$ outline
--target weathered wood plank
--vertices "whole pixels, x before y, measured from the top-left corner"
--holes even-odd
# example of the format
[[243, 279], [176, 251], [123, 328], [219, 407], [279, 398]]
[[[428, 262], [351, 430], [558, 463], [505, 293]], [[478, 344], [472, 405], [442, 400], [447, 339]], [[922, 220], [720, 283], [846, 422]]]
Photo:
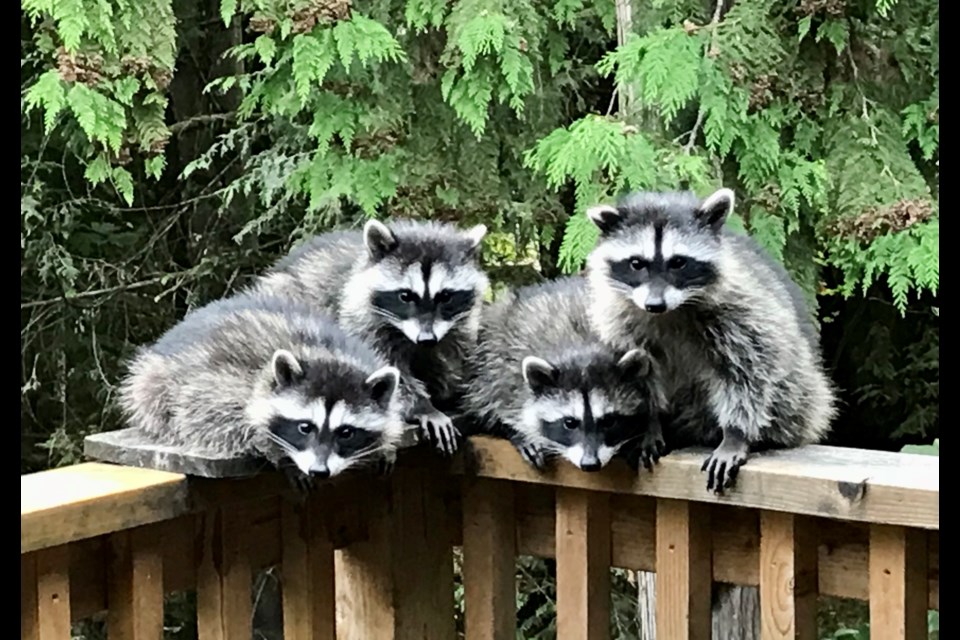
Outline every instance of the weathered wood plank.
[[252, 634], [252, 605], [251, 598], [252, 572], [245, 543], [247, 538], [245, 534], [248, 523], [244, 509], [234, 508], [227, 510], [216, 510], [199, 515], [197, 525], [202, 535], [201, 557], [197, 561], [197, 610], [198, 636], [200, 640], [228, 640], [250, 638]]
[[442, 494], [445, 487], [428, 467], [397, 468], [391, 479], [388, 496], [376, 491], [362, 498], [368, 533], [367, 539], [347, 547], [336, 554], [337, 605], [337, 632], [339, 640], [388, 638], [399, 640], [427, 638], [449, 638], [455, 635], [453, 608], [453, 563], [447, 519]]
[[697, 503], [665, 499], [659, 499], [657, 503], [656, 538], [656, 619], [657, 637], [681, 640], [711, 640], [711, 574], [710, 517], [708, 508]]
[[102, 534], [169, 519], [187, 512], [186, 478], [181, 475], [95, 463], [87, 463], [21, 476], [21, 553], [62, 544]]
[[723, 504], [847, 520], [889, 524], [939, 530], [939, 457], [832, 447], [815, 445], [754, 455], [741, 471], [734, 489], [721, 496], [705, 491], [705, 479], [699, 468], [707, 451], [687, 450], [674, 452], [663, 458], [653, 473], [633, 473], [620, 461], [615, 461], [601, 472], [587, 474], [562, 461], [552, 473], [540, 474], [527, 465], [509, 442], [485, 437], [473, 437], [465, 446], [464, 460], [454, 469], [468, 475], [609, 492]]
[[21, 554], [21, 640], [35, 640], [39, 635], [39, 628], [37, 594], [37, 576], [36, 553]]
[[465, 635], [468, 640], [512, 640], [516, 634], [516, 592], [515, 559], [516, 551], [513, 490], [512, 484], [493, 480], [468, 480], [464, 481], [463, 494], [463, 560], [464, 599], [465, 613]]
[[36, 566], [37, 637], [40, 640], [71, 640], [71, 611], [69, 574], [70, 550], [67, 546], [59, 546], [35, 552]]
[[163, 636], [164, 593], [162, 556], [160, 548], [159, 525], [150, 525], [126, 531], [116, 532], [110, 535], [111, 559], [109, 570], [108, 603], [108, 631], [110, 640], [160, 640]]
[[284, 635], [285, 640], [336, 640], [334, 562], [334, 549], [323, 521], [323, 495], [314, 495], [304, 505], [296, 505], [286, 500], [282, 501], [281, 513], [283, 538], [282, 559], [282, 588]]
[[765, 511], [760, 513], [760, 580], [761, 636], [763, 640], [815, 640], [817, 632], [817, 543], [812, 522], [804, 516]]
[[870, 582], [870, 632], [872, 640], [912, 640], [927, 637], [927, 621], [926, 610], [927, 598], [926, 563], [927, 557], [926, 538], [920, 531], [891, 526], [873, 525], [870, 530], [869, 570]]
[[556, 512], [557, 607], [557, 633], [560, 638], [591, 640], [602, 640], [609, 637], [610, 613], [610, 587], [611, 539], [609, 494], [571, 489], [562, 489], [557, 491]]

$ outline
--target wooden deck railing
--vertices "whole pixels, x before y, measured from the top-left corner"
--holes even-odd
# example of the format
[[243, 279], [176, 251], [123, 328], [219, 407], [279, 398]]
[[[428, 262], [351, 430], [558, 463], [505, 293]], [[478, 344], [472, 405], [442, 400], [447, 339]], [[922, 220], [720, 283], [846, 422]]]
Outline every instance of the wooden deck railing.
[[462, 545], [466, 635], [470, 638], [515, 638], [515, 556], [522, 554], [557, 558], [557, 631], [560, 640], [609, 636], [610, 566], [657, 572], [656, 624], [659, 640], [709, 639], [711, 582], [760, 586], [762, 638], [815, 638], [817, 594], [870, 600], [871, 640], [926, 637], [926, 611], [939, 608], [939, 458], [812, 446], [755, 458], [741, 471], [736, 490], [721, 498], [707, 493], [699, 468], [703, 452], [679, 452], [666, 457], [653, 473], [632, 474], [617, 464], [598, 474], [587, 474], [561, 463], [554, 474], [540, 475], [527, 468], [508, 443], [475, 438], [451, 465], [442, 465], [425, 453], [409, 452], [390, 479], [355, 477], [324, 486], [302, 507], [287, 500], [283, 480], [275, 475], [235, 481], [189, 479], [181, 475], [100, 464], [84, 464], [21, 477], [21, 638], [68, 639], [72, 622], [105, 613], [109, 638], [154, 640], [162, 636], [164, 593], [196, 589], [199, 634], [202, 639], [250, 639], [252, 620], [251, 586], [254, 573], [275, 564], [281, 567], [284, 633], [287, 639], [455, 638], [452, 547]]

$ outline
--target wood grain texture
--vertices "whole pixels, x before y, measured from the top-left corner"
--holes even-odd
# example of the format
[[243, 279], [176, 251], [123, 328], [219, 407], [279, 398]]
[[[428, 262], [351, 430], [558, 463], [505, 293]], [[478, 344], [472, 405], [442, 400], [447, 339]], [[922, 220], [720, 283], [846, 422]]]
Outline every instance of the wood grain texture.
[[96, 463], [87, 463], [21, 476], [21, 553], [173, 518], [187, 512], [187, 481], [182, 475]]
[[215, 510], [199, 516], [197, 525], [202, 536], [201, 555], [197, 561], [197, 611], [198, 635], [200, 640], [229, 640], [250, 638], [252, 634], [252, 604], [251, 600], [252, 572], [246, 545], [248, 523], [244, 509]]
[[41, 640], [71, 640], [71, 607], [70, 598], [71, 594], [69, 577], [70, 549], [66, 546], [59, 546], [35, 552], [36, 568], [37, 638]]
[[610, 636], [610, 590], [611, 536], [609, 495], [573, 489], [562, 489], [557, 491], [556, 510], [557, 621], [557, 637], [566, 639], [603, 640]]
[[817, 542], [813, 523], [804, 516], [765, 511], [760, 513], [760, 604], [761, 640], [817, 640]]
[[657, 637], [674, 640], [711, 640], [711, 546], [709, 510], [705, 506], [695, 503], [660, 498], [657, 502], [656, 535], [656, 619]]
[[450, 638], [454, 637], [453, 561], [443, 493], [444, 487], [427, 468], [402, 468], [395, 471], [386, 490], [374, 490], [361, 497], [367, 533], [366, 539], [347, 546], [336, 554], [337, 606], [337, 632], [339, 640]]
[[39, 628], [37, 594], [37, 576], [36, 553], [21, 554], [21, 640], [33, 640], [39, 637]]
[[740, 471], [735, 489], [719, 496], [705, 490], [705, 477], [699, 470], [707, 450], [686, 450], [674, 452], [661, 459], [653, 473], [635, 473], [617, 459], [600, 472], [588, 474], [561, 460], [551, 473], [540, 474], [526, 464], [509, 442], [485, 437], [472, 437], [465, 447], [462, 463], [454, 469], [468, 475], [617, 493], [707, 502], [855, 521], [901, 525], [939, 531], [939, 458], [931, 456], [831, 447], [815, 445], [754, 455]]
[[282, 501], [281, 510], [283, 542], [282, 555], [282, 584], [284, 640], [336, 640], [334, 561], [334, 548], [322, 519], [324, 503], [323, 494], [312, 496], [305, 504], [297, 505], [287, 500]]
[[872, 525], [870, 532], [869, 570], [870, 630], [871, 640], [913, 640], [927, 637], [927, 597], [926, 564], [927, 558], [926, 537], [919, 531], [894, 526]]
[[161, 530], [157, 524], [111, 534], [110, 539], [111, 560], [108, 575], [108, 631], [110, 640], [161, 640], [163, 636], [164, 593], [163, 576], [163, 567], [160, 536]]
[[474, 480], [466, 479], [463, 488], [463, 503], [469, 507], [463, 510], [463, 561], [465, 632], [466, 640], [513, 640], [516, 635], [516, 587], [515, 562], [516, 550], [513, 487], [510, 483], [492, 480]]

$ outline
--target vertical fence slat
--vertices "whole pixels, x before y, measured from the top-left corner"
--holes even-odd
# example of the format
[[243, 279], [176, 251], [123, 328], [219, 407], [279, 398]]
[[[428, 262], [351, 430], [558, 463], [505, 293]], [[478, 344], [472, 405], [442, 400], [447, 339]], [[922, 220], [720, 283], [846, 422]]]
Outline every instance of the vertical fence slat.
[[592, 492], [576, 489], [558, 489], [556, 500], [557, 623], [558, 638], [601, 640], [609, 637], [610, 613], [610, 583], [611, 537], [609, 495], [602, 492]]
[[252, 637], [252, 608], [251, 595], [252, 575], [244, 537], [247, 525], [244, 508], [233, 506], [228, 509], [208, 511], [199, 518], [202, 529], [202, 548], [197, 570], [197, 588], [198, 632], [200, 640], [223, 640], [246, 639]]
[[711, 589], [712, 577], [711, 554], [710, 514], [707, 505], [670, 499], [658, 499], [656, 525], [656, 618], [657, 638], [665, 640], [711, 640]]
[[323, 504], [323, 495], [314, 495], [309, 498], [306, 504], [297, 506], [286, 500], [282, 500], [281, 510], [282, 528], [282, 587], [284, 634], [284, 640], [336, 640], [335, 614], [334, 550], [320, 511]]
[[21, 554], [21, 640], [33, 640], [39, 637], [39, 626], [37, 602], [37, 576], [36, 553]]
[[453, 566], [452, 551], [446, 524], [447, 516], [442, 494], [444, 483], [438, 481], [435, 468], [402, 468], [392, 475], [389, 497], [373, 492], [364, 498], [364, 510], [368, 518], [368, 539], [338, 551], [336, 555], [337, 613], [337, 637], [341, 640], [397, 640], [454, 637]]
[[928, 595], [927, 566], [927, 535], [925, 531], [885, 525], [871, 525], [869, 544], [869, 575], [870, 631], [871, 640], [911, 640], [927, 637], [927, 609]]
[[466, 479], [463, 485], [463, 569], [465, 616], [465, 635], [468, 640], [512, 640], [516, 635], [516, 591], [515, 570], [516, 540], [513, 487], [507, 482], [479, 479]]
[[764, 511], [760, 515], [760, 584], [761, 636], [763, 640], [816, 640], [817, 626], [817, 575], [818, 547], [811, 519], [787, 513]]
[[109, 571], [108, 598], [108, 630], [110, 640], [159, 640], [163, 635], [163, 567], [159, 536], [161, 532], [160, 526], [147, 526], [115, 533], [110, 536], [111, 557]]
[[38, 633], [36, 637], [42, 640], [69, 640], [71, 636], [71, 620], [69, 571], [70, 553], [67, 544], [36, 551], [36, 592]]

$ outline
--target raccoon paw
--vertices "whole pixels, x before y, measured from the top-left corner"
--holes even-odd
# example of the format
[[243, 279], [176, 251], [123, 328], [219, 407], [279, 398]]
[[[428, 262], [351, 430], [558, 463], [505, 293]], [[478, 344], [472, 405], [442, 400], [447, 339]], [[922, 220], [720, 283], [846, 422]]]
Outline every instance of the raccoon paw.
[[391, 475], [395, 468], [397, 457], [395, 452], [393, 452], [384, 455], [378, 462], [377, 467], [378, 474], [385, 477]]
[[527, 443], [516, 445], [518, 452], [524, 460], [538, 471], [543, 472], [546, 468], [547, 464], [546, 457], [542, 448], [536, 444]]
[[638, 454], [639, 454], [639, 460], [648, 471], [652, 471], [654, 466], [659, 462], [660, 457], [664, 455], [666, 450], [666, 443], [660, 433], [647, 433], [640, 442]]
[[449, 456], [454, 454], [458, 447], [459, 432], [450, 418], [441, 412], [435, 411], [420, 417], [420, 429], [421, 437], [430, 441], [442, 453]]
[[289, 467], [284, 469], [284, 473], [291, 488], [298, 499], [305, 499], [308, 494], [313, 490], [313, 479], [311, 476], [304, 474], [294, 467]]
[[734, 485], [740, 468], [747, 460], [747, 452], [745, 448], [726, 446], [722, 443], [710, 454], [701, 467], [701, 472], [706, 471], [708, 475], [707, 480], [707, 490], [720, 494]]

